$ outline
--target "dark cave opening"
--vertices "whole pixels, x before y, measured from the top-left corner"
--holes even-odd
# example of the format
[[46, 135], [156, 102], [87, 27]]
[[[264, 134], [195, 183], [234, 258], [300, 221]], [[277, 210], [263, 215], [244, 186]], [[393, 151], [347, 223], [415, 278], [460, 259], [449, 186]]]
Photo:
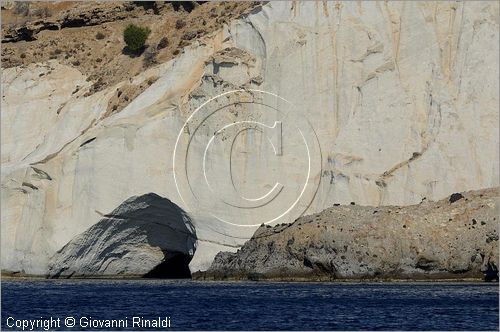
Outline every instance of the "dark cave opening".
[[181, 253], [170, 253], [165, 255], [164, 261], [158, 265], [149, 272], [142, 277], [144, 278], [171, 279], [191, 279], [191, 273], [189, 269], [189, 264], [192, 257]]

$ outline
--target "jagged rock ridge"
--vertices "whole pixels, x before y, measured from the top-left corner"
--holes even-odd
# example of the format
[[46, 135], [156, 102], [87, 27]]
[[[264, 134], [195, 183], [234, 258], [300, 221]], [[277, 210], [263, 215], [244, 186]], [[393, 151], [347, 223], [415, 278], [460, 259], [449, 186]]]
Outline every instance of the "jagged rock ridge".
[[498, 279], [498, 188], [464, 193], [462, 199], [450, 203], [449, 199], [404, 207], [368, 207], [353, 205], [332, 207], [317, 214], [303, 217], [291, 224], [259, 228], [251, 239], [236, 253], [220, 252], [208, 271], [195, 274], [198, 279], [266, 279], [291, 280], [381, 279], [445, 279], [477, 278]]

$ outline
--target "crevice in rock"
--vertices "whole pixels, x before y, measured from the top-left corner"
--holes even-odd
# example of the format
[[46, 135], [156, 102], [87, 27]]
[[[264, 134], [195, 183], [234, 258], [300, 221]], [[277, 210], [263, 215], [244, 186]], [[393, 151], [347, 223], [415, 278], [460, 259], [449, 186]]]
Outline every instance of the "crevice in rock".
[[96, 137], [92, 137], [94, 138], [91, 138], [87, 140], [80, 145], [80, 147], [82, 147], [92, 142], [96, 139]]
[[27, 182], [22, 182], [22, 186], [28, 187], [34, 190], [38, 190], [39, 188], [32, 184]]
[[44, 179], [51, 181], [52, 179], [52, 177], [46, 172], [38, 168], [32, 166], [31, 168], [33, 169], [39, 178]]

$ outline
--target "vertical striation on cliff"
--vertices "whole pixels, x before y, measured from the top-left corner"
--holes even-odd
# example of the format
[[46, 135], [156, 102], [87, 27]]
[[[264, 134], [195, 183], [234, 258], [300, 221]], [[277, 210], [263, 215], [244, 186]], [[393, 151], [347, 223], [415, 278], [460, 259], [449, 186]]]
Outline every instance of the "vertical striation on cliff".
[[[199, 247], [191, 263], [192, 271], [207, 269], [218, 250], [235, 250], [251, 237], [257, 227], [234, 227], [188, 209], [178, 195], [173, 177], [172, 157], [177, 137], [189, 115], [204, 102], [216, 95], [234, 89], [256, 88], [274, 93], [289, 101], [308, 120], [315, 132], [321, 148], [321, 171], [311, 175], [321, 183], [313, 201], [304, 203], [307, 215], [316, 213], [337, 203], [376, 206], [418, 204], [422, 199], [439, 200], [452, 193], [498, 186], [498, 88], [498, 26], [499, 3], [478, 1], [457, 3], [441, 2], [270, 2], [224, 25], [222, 29], [194, 40], [169, 61], [153, 66], [136, 76], [96, 92], [85, 74], [57, 60], [5, 69], [2, 76], [1, 150], [2, 158], [1, 190], [2, 270], [35, 274], [46, 274], [49, 258], [73, 238], [98, 222], [104, 211], [110, 211], [130, 196], [152, 192], [168, 198], [192, 215], [197, 231]], [[271, 185], [272, 172], [263, 161], [269, 152], [268, 142], [253, 130], [241, 134], [239, 153], [234, 158], [239, 183], [256, 183], [259, 189]], [[127, 91], [131, 86], [141, 87], [136, 97], [120, 111], [108, 113], [108, 107], [119, 91]], [[231, 216], [245, 224], [260, 223], [259, 215], [239, 213]], [[245, 117], [246, 109], [242, 105], [236, 112], [227, 115], [226, 120], [238, 121]], [[267, 124], [276, 122], [276, 114], [266, 113], [255, 119]], [[299, 215], [287, 215], [273, 223], [292, 223]], [[286, 177], [285, 185], [294, 185], [299, 175]], [[207, 192], [208, 203], [214, 209], [221, 209]], [[216, 182], [228, 174], [219, 173], [213, 177]], [[193, 151], [203, 157], [204, 149]], [[206, 128], [206, 135], [213, 135], [211, 128]]]

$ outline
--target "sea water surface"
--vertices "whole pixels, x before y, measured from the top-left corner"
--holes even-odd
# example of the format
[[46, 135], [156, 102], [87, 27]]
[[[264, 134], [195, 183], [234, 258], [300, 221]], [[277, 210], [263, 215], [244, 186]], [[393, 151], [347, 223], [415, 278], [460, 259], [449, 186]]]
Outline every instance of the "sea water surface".
[[[34, 280], [25, 281], [1, 280], [2, 330], [10, 330], [7, 320], [11, 326], [16, 320], [60, 318], [60, 330], [82, 330], [90, 328], [79, 324], [92, 322], [98, 325], [105, 320], [120, 320], [128, 322], [127, 327], [107, 329], [96, 326], [95, 330], [142, 330], [137, 326], [132, 326], [132, 317], [142, 317], [143, 321], [169, 318], [170, 326], [160, 330], [499, 330], [498, 284], [480, 283], [275, 283], [253, 282], [212, 282], [153, 280]], [[64, 325], [66, 317], [73, 317], [75, 325], [72, 329]]]

